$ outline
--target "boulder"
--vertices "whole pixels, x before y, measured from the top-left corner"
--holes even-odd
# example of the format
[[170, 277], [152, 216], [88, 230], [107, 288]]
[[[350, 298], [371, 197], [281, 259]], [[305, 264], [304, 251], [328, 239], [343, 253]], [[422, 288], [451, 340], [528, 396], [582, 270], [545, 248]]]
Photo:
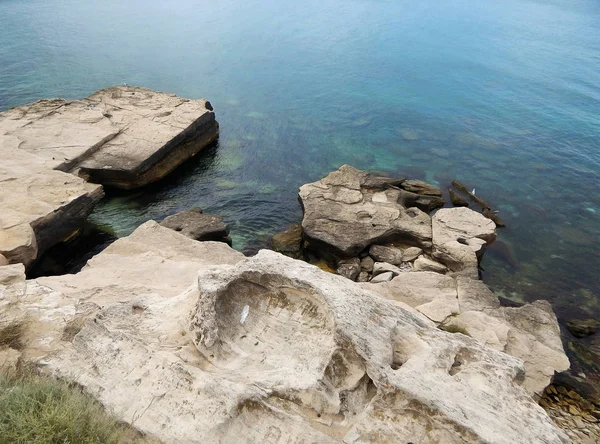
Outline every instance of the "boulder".
[[483, 345], [468, 336], [445, 333], [400, 303], [384, 300], [344, 278], [328, 274], [311, 265], [265, 250], [236, 264], [202, 268], [195, 286], [173, 297], [151, 292], [106, 304], [95, 317], [84, 322], [75, 337], [44, 358], [45, 370], [62, 378], [75, 381], [126, 422], [135, 418], [135, 427], [165, 442], [321, 442], [325, 443], [394, 442], [442, 442], [446, 443], [483, 442], [505, 443], [526, 442], [562, 443], [564, 438], [540, 406], [527, 395], [521, 386], [524, 369], [521, 361]]
[[337, 171], [314, 183], [303, 185], [300, 189], [299, 196], [304, 213], [302, 224], [304, 235], [310, 249], [343, 257], [355, 256], [372, 244], [391, 242], [395, 240], [402, 240], [408, 243], [426, 248], [431, 247], [431, 217], [417, 208], [408, 208], [398, 203], [403, 191], [396, 187], [399, 180], [372, 176], [363, 171], [344, 165]]
[[411, 262], [418, 258], [423, 252], [423, 250], [417, 247], [410, 247], [405, 249], [402, 253], [402, 260], [405, 262]]
[[414, 271], [430, 271], [443, 274], [448, 270], [446, 266], [438, 262], [428, 258], [424, 256], [419, 256], [414, 262], [413, 267], [414, 265]]
[[356, 280], [361, 271], [361, 263], [360, 259], [356, 258], [352, 258], [352, 259], [340, 261], [340, 262], [336, 271], [339, 275], [343, 276], [353, 281]]
[[275, 251], [296, 259], [303, 259], [304, 257], [302, 246], [302, 228], [301, 223], [296, 223], [287, 228], [286, 230], [273, 236], [271, 240], [271, 248]]
[[394, 276], [394, 273], [390, 271], [386, 272], [383, 272], [377, 275], [374, 275], [370, 281], [371, 284], [376, 284], [381, 283], [388, 282], [392, 280]]
[[399, 202], [406, 207], [416, 207], [426, 212], [430, 212], [437, 208], [443, 207], [445, 203], [440, 190], [432, 185], [420, 180], [405, 180], [400, 185], [401, 188]]
[[592, 335], [596, 332], [598, 327], [600, 326], [600, 322], [594, 319], [572, 319], [566, 322], [566, 327], [575, 337], [580, 338], [586, 337]]
[[380, 245], [372, 245], [369, 250], [370, 257], [379, 262], [385, 262], [394, 265], [400, 265], [403, 261], [403, 253], [401, 249], [395, 247]]
[[403, 273], [401, 269], [391, 264], [383, 262], [376, 262], [374, 265], [373, 273], [373, 277], [383, 273], [391, 272], [393, 276], [397, 276], [398, 274]]
[[35, 155], [48, 169], [77, 173], [90, 182], [128, 189], [142, 186], [162, 178], [183, 162], [196, 154], [217, 139], [218, 127], [211, 104], [205, 100], [192, 100], [180, 98], [174, 95], [131, 86], [117, 86], [98, 91], [86, 99], [69, 101], [61, 99], [44, 100], [9, 110], [0, 114], [0, 152], [13, 151]]
[[364, 272], [371, 273], [373, 270], [374, 264], [375, 262], [372, 257], [368, 256], [365, 256], [365, 257], [361, 259], [360, 266], [361, 264], [361, 270], [366, 271]]
[[0, 266], [8, 265], [9, 264], [8, 260], [4, 255], [0, 254]]
[[178, 232], [185, 236], [198, 241], [215, 241], [224, 242], [231, 246], [232, 240], [229, 234], [229, 229], [228, 225], [224, 223], [221, 216], [209, 214], [204, 214], [200, 208], [196, 208], [185, 211], [169, 216], [162, 221], [160, 225]]
[[474, 278], [478, 277], [478, 258], [483, 252], [485, 245], [494, 241], [496, 236], [496, 227], [494, 223], [477, 212], [464, 207], [456, 208], [442, 208], [432, 217], [433, 249], [433, 257], [443, 263], [453, 272]]

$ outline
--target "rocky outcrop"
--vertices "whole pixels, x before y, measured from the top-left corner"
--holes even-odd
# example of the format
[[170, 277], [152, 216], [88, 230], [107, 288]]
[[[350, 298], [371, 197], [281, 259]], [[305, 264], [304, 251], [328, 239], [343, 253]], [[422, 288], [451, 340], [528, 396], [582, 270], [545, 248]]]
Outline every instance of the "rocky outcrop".
[[180, 212], [166, 218], [161, 223], [162, 226], [176, 231], [192, 239], [199, 241], [215, 241], [224, 242], [231, 246], [232, 240], [229, 234], [229, 228], [227, 224], [223, 222], [222, 217], [218, 215], [206, 214], [199, 208], [195, 208], [190, 210]]
[[66, 173], [47, 169], [36, 156], [16, 150], [7, 150], [0, 140], [0, 217], [0, 254], [10, 263], [22, 263], [29, 268], [43, 252], [76, 233], [80, 226], [103, 195], [102, 186], [87, 183], [82, 179]]
[[[190, 100], [142, 88], [122, 86], [104, 89], [83, 100], [68, 101], [61, 99], [43, 100], [0, 113], [0, 248], [0, 253], [10, 263], [23, 263], [28, 268], [44, 251], [75, 234], [103, 194], [102, 187], [87, 182], [125, 188], [135, 188], [160, 179], [216, 139], [219, 130], [210, 103], [204, 100]], [[67, 173], [79, 174], [81, 178]]]
[[485, 245], [494, 241], [496, 236], [496, 227], [494, 223], [480, 214], [466, 208], [445, 208], [439, 210], [432, 218], [433, 249], [432, 256], [439, 261], [445, 264], [451, 270], [456, 273], [476, 278], [478, 274], [478, 258], [483, 252]]
[[[466, 335], [446, 333], [420, 313], [427, 302], [418, 289], [421, 276], [430, 276], [430, 283], [456, 301], [458, 291], [452, 277], [433, 273], [402, 273], [389, 284], [368, 285], [364, 289], [349, 280], [267, 250], [249, 259], [220, 242], [197, 242], [150, 221], [129, 236], [118, 240], [90, 261], [79, 274], [25, 280], [22, 265], [0, 266], [0, 330], [9, 322], [22, 321], [25, 329], [19, 349], [0, 346], [0, 366], [17, 359], [37, 362], [46, 372], [77, 382], [125, 421], [165, 442], [416, 442], [432, 442], [559, 443], [564, 439], [541, 408], [526, 393], [530, 369], [523, 362]], [[396, 300], [387, 300], [373, 293], [402, 278], [413, 279], [401, 288], [413, 288], [416, 309]], [[464, 287], [458, 300], [460, 315], [474, 310], [474, 290]]]
[[345, 165], [337, 171], [331, 173], [320, 181], [301, 186], [299, 196], [304, 212], [302, 226], [305, 238], [309, 249], [314, 249], [342, 257], [354, 256], [372, 244], [381, 244], [393, 241], [406, 241], [415, 245], [427, 248], [431, 247], [431, 217], [418, 208], [408, 208], [399, 203], [407, 192], [397, 187], [403, 180], [371, 176], [367, 173]]
[[555, 371], [559, 372], [569, 368], [569, 361], [563, 350], [558, 323], [550, 305], [545, 301], [540, 301], [520, 307], [501, 307], [498, 299], [481, 280], [460, 276], [454, 277], [432, 272], [401, 273], [390, 282], [376, 285], [362, 284], [367, 288], [387, 298], [404, 303], [414, 308], [443, 329], [465, 333], [494, 349], [507, 353], [523, 360], [525, 367], [524, 386], [531, 395], [539, 396], [552, 380]]
[[205, 100], [190, 100], [140, 87], [118, 86], [98, 91], [86, 99], [70, 101], [61, 99], [43, 100], [0, 113], [0, 154], [12, 151], [32, 154], [49, 169], [77, 173], [90, 182], [128, 189], [142, 186], [162, 178], [183, 162], [196, 154], [218, 137], [218, 127], [211, 104]]

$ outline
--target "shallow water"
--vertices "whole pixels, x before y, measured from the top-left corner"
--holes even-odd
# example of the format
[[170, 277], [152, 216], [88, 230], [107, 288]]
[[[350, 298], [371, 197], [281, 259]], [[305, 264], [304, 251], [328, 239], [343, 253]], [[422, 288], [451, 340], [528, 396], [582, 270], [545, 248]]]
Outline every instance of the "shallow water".
[[195, 206], [223, 215], [232, 227], [235, 248], [249, 251], [264, 245], [270, 235], [302, 217], [296, 197], [298, 185], [318, 179], [343, 163], [428, 180], [445, 188], [456, 177], [500, 210], [509, 227], [500, 231], [500, 244], [486, 256], [484, 278], [498, 294], [519, 301], [543, 298], [551, 300], [561, 317], [600, 314], [600, 196], [597, 191], [600, 184], [600, 4], [595, 0], [513, 0], [493, 1], [339, 0], [215, 2], [182, 0], [173, 2], [142, 1], [0, 0], [0, 110], [45, 97], [80, 97], [106, 86], [128, 82], [192, 98], [207, 97], [213, 102], [222, 129], [218, 145], [177, 171], [172, 177], [144, 191], [112, 195], [99, 206], [91, 218], [124, 236], [145, 220], [159, 218]]

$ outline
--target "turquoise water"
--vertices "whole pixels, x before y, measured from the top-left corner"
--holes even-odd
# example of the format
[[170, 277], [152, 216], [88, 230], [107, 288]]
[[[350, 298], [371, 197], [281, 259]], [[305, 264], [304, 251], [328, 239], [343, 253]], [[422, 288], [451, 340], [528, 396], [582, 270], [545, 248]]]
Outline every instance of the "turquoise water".
[[499, 294], [518, 301], [546, 298], [552, 301], [561, 318], [600, 314], [600, 130], [600, 3], [596, 0], [418, 1], [414, 0], [202, 1], [145, 1], [0, 0], [0, 110], [49, 96], [80, 97], [106, 86], [127, 82], [190, 97], [207, 97], [213, 102], [222, 131], [219, 144], [163, 182], [144, 191], [110, 196], [93, 215], [93, 221], [109, 225], [121, 236], [149, 218], [157, 219], [195, 205], [223, 215], [231, 225], [235, 247], [249, 252], [264, 245], [270, 235], [302, 217], [296, 198], [298, 185], [318, 179], [343, 163], [427, 180], [444, 187], [457, 177], [498, 209], [509, 226], [500, 233], [500, 245], [486, 256], [484, 278]]

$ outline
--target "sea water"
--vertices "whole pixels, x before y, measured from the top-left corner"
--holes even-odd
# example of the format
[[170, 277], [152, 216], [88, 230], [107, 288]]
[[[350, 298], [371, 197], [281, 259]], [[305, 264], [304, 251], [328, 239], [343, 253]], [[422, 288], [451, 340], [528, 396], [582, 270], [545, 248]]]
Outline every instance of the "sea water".
[[249, 252], [266, 244], [268, 237], [302, 217], [296, 191], [301, 184], [314, 181], [345, 163], [361, 168], [428, 181], [444, 188], [457, 178], [498, 209], [508, 228], [499, 229], [499, 242], [483, 260], [484, 278], [497, 294], [516, 301], [550, 299], [562, 320], [572, 316], [598, 316], [600, 309], [600, 5], [599, 0], [287, 0], [205, 1], [105, 0], [99, 3], [69, 0], [0, 0], [0, 110], [48, 97], [80, 98], [106, 86], [125, 83], [171, 92], [187, 98], [207, 97], [213, 104], [222, 129], [218, 144], [181, 168], [164, 181], [140, 191], [109, 194], [92, 215], [92, 220], [125, 236], [143, 222], [197, 206], [222, 215], [231, 226], [235, 248]]

